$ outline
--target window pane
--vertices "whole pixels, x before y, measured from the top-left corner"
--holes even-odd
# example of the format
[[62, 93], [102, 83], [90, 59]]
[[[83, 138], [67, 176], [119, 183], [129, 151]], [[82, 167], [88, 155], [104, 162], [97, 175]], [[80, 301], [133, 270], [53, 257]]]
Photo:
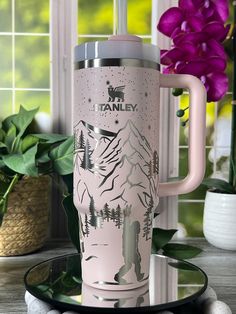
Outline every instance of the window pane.
[[44, 112], [50, 114], [50, 93], [48, 92], [28, 91], [16, 91], [16, 101], [15, 105], [16, 113], [19, 109], [20, 105], [22, 105], [27, 109], [32, 109], [38, 107], [39, 107], [41, 112]]
[[78, 34], [113, 34], [113, 0], [79, 0], [78, 3], [79, 7], [78, 28]]
[[11, 10], [12, 12], [11, 1], [9, 0], [1, 0], [0, 3], [0, 32], [11, 32], [12, 30], [12, 19]]
[[[179, 175], [180, 177], [184, 177], [187, 175], [188, 171], [188, 150], [186, 149], [180, 149], [179, 154]], [[199, 187], [194, 191], [190, 193], [182, 195], [179, 196], [179, 199], [184, 199], [203, 200], [205, 197], [205, 195], [207, 188], [201, 185], [200, 187]], [[214, 166], [212, 162], [209, 159], [209, 157], [210, 149], [206, 149], [206, 171], [205, 176], [206, 178], [212, 175]]]
[[218, 118], [225, 118], [229, 119], [231, 118], [232, 110], [232, 94], [228, 94], [230, 95], [226, 95], [218, 104]]
[[49, 37], [24, 36], [16, 37], [16, 88], [49, 88], [50, 84], [49, 47]]
[[[212, 145], [212, 135], [214, 127], [215, 117], [215, 103], [212, 102], [207, 104], [206, 111], [206, 124], [207, 130], [206, 145], [208, 146]], [[184, 94], [179, 98], [180, 100], [180, 109], [182, 109], [186, 111], [184, 116], [185, 117], [181, 118], [181, 122], [186, 121], [189, 117], [189, 109], [185, 110], [187, 108], [189, 107], [189, 96], [188, 94]], [[180, 124], [180, 141], [179, 146], [184, 146], [188, 145], [188, 123], [186, 127], [183, 127]]]
[[0, 36], [0, 88], [4, 88], [5, 87], [9, 88], [12, 87], [12, 38], [9, 36]]
[[10, 91], [0, 91], [0, 120], [2, 120], [9, 115], [12, 114], [12, 92]]
[[179, 203], [179, 223], [180, 225], [178, 229], [180, 230], [179, 235], [179, 236], [190, 237], [203, 237], [203, 214], [204, 204], [202, 203], [194, 203], [188, 202], [190, 203]]
[[42, 0], [38, 1], [32, 0], [15, 0], [15, 9], [16, 7], [15, 16], [15, 32], [27, 32], [34, 33], [32, 32], [41, 33], [49, 33], [49, 0]]
[[[79, 0], [79, 7], [78, 30], [79, 34], [113, 34], [113, 0]], [[128, 32], [131, 34], [151, 34], [151, 0], [140, 1], [134, 0], [130, 0], [128, 3]]]
[[130, 34], [147, 34], [145, 35], [151, 34], [151, 19], [152, 1], [150, 0], [141, 1], [133, 0], [129, 0], [128, 3], [128, 30]]

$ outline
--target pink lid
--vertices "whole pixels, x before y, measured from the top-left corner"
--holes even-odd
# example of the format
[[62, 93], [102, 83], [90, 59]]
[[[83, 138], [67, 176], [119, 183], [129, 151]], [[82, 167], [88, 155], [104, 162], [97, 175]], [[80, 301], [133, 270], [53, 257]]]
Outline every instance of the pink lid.
[[138, 42], [142, 42], [142, 39], [140, 37], [132, 35], [114, 35], [108, 38], [110, 39], [107, 40], [114, 41], [127, 41]]

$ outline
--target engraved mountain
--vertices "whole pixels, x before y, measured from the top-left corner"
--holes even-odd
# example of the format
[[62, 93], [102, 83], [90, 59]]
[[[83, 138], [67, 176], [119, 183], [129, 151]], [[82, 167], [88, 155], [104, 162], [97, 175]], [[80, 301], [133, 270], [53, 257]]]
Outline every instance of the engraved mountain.
[[[97, 129], [81, 121], [77, 130], [77, 137], [78, 146], [82, 147], [80, 138], [81, 130], [84, 134], [84, 147], [77, 150], [77, 163], [80, 162], [79, 173], [82, 175], [77, 187], [77, 193], [82, 204], [90, 201], [92, 196], [96, 204], [104, 204], [109, 203], [112, 208], [118, 205], [124, 208], [128, 205], [139, 208], [143, 206], [146, 210], [152, 202], [155, 207], [158, 202], [157, 192], [158, 178], [158, 157], [157, 152], [153, 152], [146, 138], [141, 134], [130, 119], [123, 128], [119, 130], [117, 134], [105, 131], [106, 130]], [[101, 210], [101, 208], [96, 208], [96, 210]], [[85, 162], [83, 158], [87, 158]]]
[[96, 128], [89, 124], [81, 120], [75, 127], [74, 129], [75, 141], [75, 151], [79, 149], [82, 149], [85, 144], [86, 140], [90, 141], [92, 146], [97, 147], [101, 147], [104, 143], [105, 147], [116, 135], [116, 133]]

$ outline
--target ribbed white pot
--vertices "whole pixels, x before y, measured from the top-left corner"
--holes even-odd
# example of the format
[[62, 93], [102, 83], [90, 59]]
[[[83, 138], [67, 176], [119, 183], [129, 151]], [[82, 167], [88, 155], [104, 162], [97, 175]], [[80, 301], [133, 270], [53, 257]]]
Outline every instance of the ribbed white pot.
[[205, 200], [204, 215], [203, 228], [204, 234], [208, 242], [217, 247], [222, 249], [231, 250], [236, 250], [236, 195], [232, 194], [226, 194], [216, 193], [208, 191]]

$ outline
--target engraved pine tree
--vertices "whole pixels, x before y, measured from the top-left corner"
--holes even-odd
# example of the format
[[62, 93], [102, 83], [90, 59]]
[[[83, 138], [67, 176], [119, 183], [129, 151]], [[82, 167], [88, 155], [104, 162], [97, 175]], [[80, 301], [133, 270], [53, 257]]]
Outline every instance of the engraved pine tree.
[[155, 174], [159, 174], [159, 159], [157, 151], [154, 151], [153, 158], [153, 173]]
[[114, 208], [111, 210], [111, 220], [114, 221], [115, 221], [116, 217], [116, 212]]
[[88, 140], [86, 140], [86, 143], [84, 149], [84, 153], [83, 158], [81, 163], [81, 167], [85, 170], [90, 170], [94, 167], [93, 166], [90, 154], [91, 152], [91, 148], [90, 144]]
[[122, 225], [122, 217], [121, 208], [119, 204], [116, 209], [115, 216], [115, 226], [119, 228], [117, 229], [120, 229]]
[[83, 131], [81, 131], [78, 141], [78, 147], [76, 148], [80, 149], [84, 149], [85, 147], [85, 141]]
[[106, 219], [108, 223], [111, 216], [111, 212], [109, 207], [107, 203], [106, 203], [104, 207], [104, 221]]
[[95, 209], [95, 205], [93, 197], [91, 197], [90, 202], [89, 209], [90, 215], [89, 224], [96, 229], [97, 227], [97, 217]]
[[154, 203], [153, 202], [153, 198], [151, 197], [146, 211], [144, 215], [144, 219], [143, 236], [147, 239], [145, 240], [150, 240], [151, 238], [152, 224], [152, 215]]
[[89, 232], [90, 234], [89, 229], [89, 222], [87, 214], [85, 214], [85, 220], [84, 224], [85, 228], [85, 234], [88, 238]]

